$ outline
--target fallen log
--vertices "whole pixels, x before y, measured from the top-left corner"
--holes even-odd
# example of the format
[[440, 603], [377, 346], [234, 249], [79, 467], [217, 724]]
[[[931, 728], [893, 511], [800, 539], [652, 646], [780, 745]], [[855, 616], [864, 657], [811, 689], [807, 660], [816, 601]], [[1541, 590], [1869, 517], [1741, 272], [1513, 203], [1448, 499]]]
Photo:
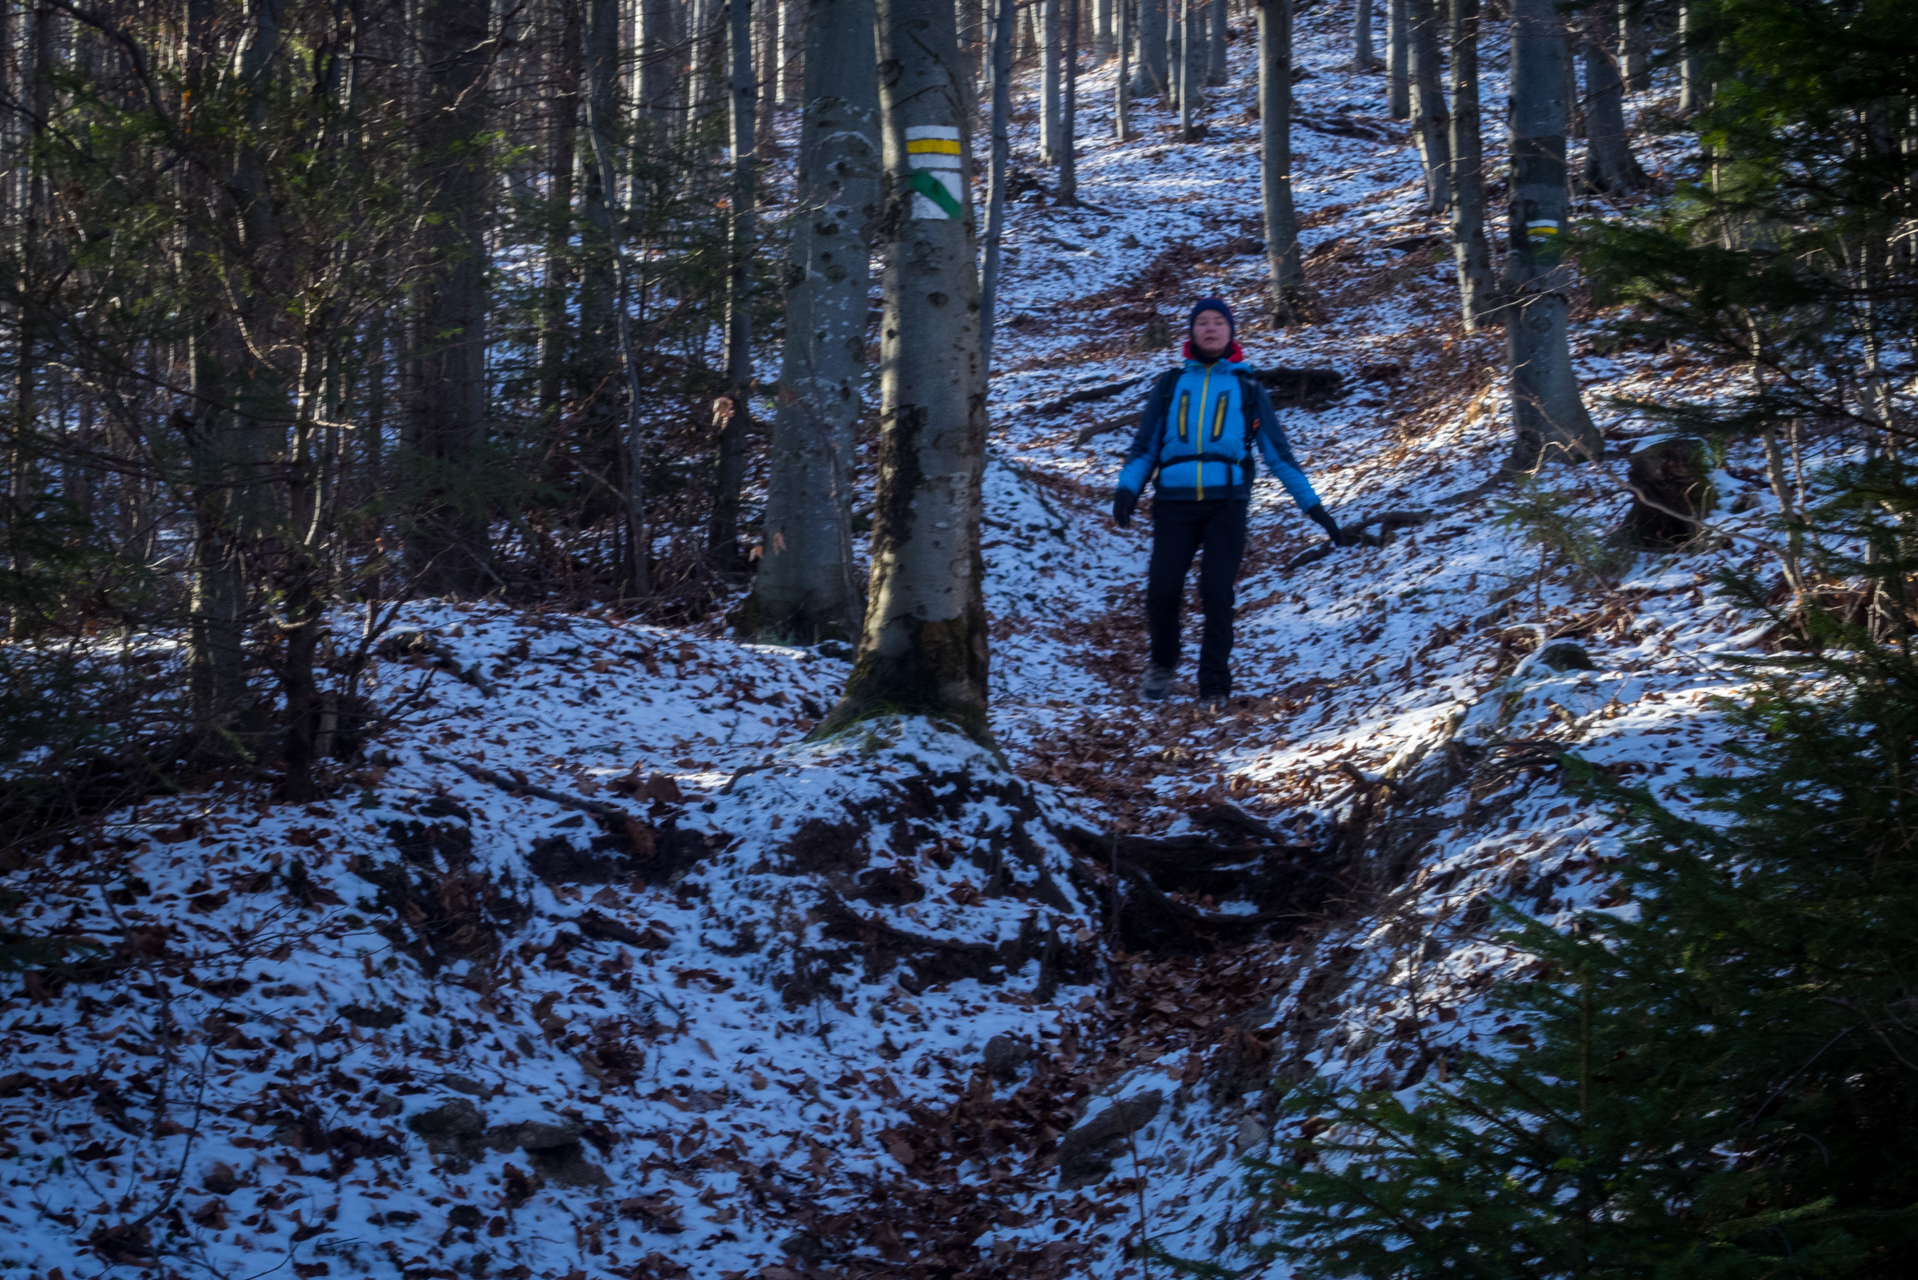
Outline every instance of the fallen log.
[[1256, 371], [1257, 380], [1270, 391], [1276, 408], [1292, 407], [1321, 408], [1343, 392], [1344, 376], [1332, 368], [1297, 368], [1275, 367]]
[[1083, 445], [1100, 435], [1136, 425], [1138, 414], [1126, 414], [1092, 424], [1081, 429], [1075, 437], [1075, 443]]
[[621, 824], [638, 821], [631, 812], [618, 806], [586, 799], [502, 774], [492, 770], [423, 750], [420, 755], [425, 761], [455, 767], [476, 780], [495, 787], [510, 794], [524, 794]]
[[1037, 412], [1042, 416], [1053, 416], [1073, 406], [1113, 397], [1144, 382], [1145, 375], [1135, 377], [1073, 392], [1043, 403], [1038, 407]]
[[1295, 113], [1292, 117], [1292, 122], [1301, 127], [1328, 135], [1346, 137], [1376, 143], [1389, 143], [1402, 141], [1402, 135], [1391, 129], [1341, 116], [1324, 118]]

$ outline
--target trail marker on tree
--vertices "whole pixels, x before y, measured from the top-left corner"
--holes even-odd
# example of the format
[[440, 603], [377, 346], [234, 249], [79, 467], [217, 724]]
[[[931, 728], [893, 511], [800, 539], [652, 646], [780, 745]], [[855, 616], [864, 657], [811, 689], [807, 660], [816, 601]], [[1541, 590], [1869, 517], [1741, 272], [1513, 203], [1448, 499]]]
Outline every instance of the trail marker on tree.
[[823, 734], [884, 715], [933, 717], [950, 722], [977, 740], [986, 741], [987, 624], [980, 543], [981, 487], [987, 416], [973, 222], [967, 190], [967, 146], [957, 122], [966, 119], [968, 93], [958, 53], [954, 8], [944, 0], [879, 0], [880, 76], [887, 159], [884, 300], [881, 340], [882, 404], [869, 600], [855, 664], [841, 700], [819, 728]]

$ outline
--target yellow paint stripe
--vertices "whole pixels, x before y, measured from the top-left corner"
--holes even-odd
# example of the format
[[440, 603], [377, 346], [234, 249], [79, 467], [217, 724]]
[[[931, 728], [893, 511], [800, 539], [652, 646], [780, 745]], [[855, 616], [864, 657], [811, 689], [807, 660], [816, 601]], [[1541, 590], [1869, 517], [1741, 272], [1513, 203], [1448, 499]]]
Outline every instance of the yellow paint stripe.
[[935, 139], [912, 139], [906, 143], [908, 153], [932, 153], [956, 155], [961, 154], [960, 142], [955, 139]]

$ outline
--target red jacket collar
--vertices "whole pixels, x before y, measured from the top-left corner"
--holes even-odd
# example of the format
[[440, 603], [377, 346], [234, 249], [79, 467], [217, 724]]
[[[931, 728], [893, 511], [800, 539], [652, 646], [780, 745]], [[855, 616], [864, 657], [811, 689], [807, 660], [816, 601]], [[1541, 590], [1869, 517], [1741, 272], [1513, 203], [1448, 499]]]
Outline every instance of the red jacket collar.
[[[1223, 355], [1219, 359], [1232, 363], [1243, 363], [1245, 358], [1241, 346], [1234, 340]], [[1195, 352], [1189, 338], [1183, 346], [1183, 355], [1185, 359], [1197, 360], [1202, 359]]]

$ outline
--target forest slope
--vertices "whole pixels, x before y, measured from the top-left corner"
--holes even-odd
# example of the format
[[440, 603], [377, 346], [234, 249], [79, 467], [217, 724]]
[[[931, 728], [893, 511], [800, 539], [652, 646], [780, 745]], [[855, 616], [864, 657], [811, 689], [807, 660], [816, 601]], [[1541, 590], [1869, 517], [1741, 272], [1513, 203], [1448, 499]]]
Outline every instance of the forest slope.
[[[1483, 935], [1493, 898], [1547, 918], [1609, 900], [1617, 820], [1560, 790], [1546, 748], [1568, 746], [1620, 773], [1672, 777], [1728, 766], [1707, 698], [1733, 682], [1715, 654], [1760, 643], [1759, 627], [1709, 587], [1715, 569], [1755, 565], [1772, 501], [1736, 454], [1716, 474], [1715, 549], [1644, 560], [1611, 588], [1558, 564], [1496, 514], [1509, 492], [1450, 502], [1488, 479], [1507, 450], [1497, 337], [1460, 334], [1437, 228], [1422, 217], [1410, 147], [1300, 129], [1297, 165], [1316, 320], [1282, 336], [1258, 323], [1262, 260], [1232, 251], [1257, 209], [1244, 38], [1202, 144], [1176, 144], [1164, 114], [1142, 106], [1132, 143], [1087, 143], [1079, 209], [1014, 206], [986, 489], [996, 755], [921, 723], [886, 723], [826, 745], [801, 745], [848, 671], [841, 659], [595, 614], [421, 604], [376, 667], [376, 697], [408, 711], [348, 790], [299, 808], [238, 788], [158, 800], [114, 816], [112, 865], [76, 851], [5, 875], [23, 925], [100, 940], [102, 955], [74, 978], [32, 976], [0, 1005], [0, 1128], [6, 1144], [0, 1271], [36, 1277], [98, 1275], [103, 1261], [182, 1275], [484, 1276], [1123, 1275], [1141, 1231], [1173, 1252], [1230, 1261], [1255, 1230], [1240, 1211], [1233, 1158], [1264, 1147], [1276, 1084], [1311, 1071], [1408, 1088], [1444, 1068], [1447, 1045], [1496, 1035], [1471, 1002], [1513, 958]], [[1286, 411], [1286, 430], [1331, 509], [1349, 525], [1393, 511], [1431, 514], [1387, 539], [1287, 570], [1318, 535], [1263, 481], [1241, 597], [1237, 696], [1223, 714], [1137, 702], [1145, 533], [1113, 531], [1103, 510], [1124, 432], [1077, 438], [1127, 399], [1047, 412], [1060, 393], [1153, 372], [1170, 353], [1138, 350], [1137, 333], [1209, 291], [1233, 299], [1253, 364], [1337, 368], [1349, 391], [1322, 412]], [[1346, 887], [1305, 921], [1235, 933], [1197, 954], [1130, 951], [1108, 931], [1112, 871], [1073, 832], [1205, 835], [1199, 817], [1226, 802], [1322, 860]], [[1620, 453], [1650, 431], [1602, 397], [1696, 392], [1718, 374], [1672, 352], [1595, 354], [1581, 331], [1580, 374]], [[1341, 14], [1301, 15], [1304, 114], [1379, 119], [1381, 79], [1347, 75]], [[1601, 530], [1624, 515], [1623, 457], [1542, 482]], [[1085, 78], [1087, 129], [1100, 130], [1108, 71]], [[1218, 893], [1200, 909], [1250, 915], [1255, 905]]]

